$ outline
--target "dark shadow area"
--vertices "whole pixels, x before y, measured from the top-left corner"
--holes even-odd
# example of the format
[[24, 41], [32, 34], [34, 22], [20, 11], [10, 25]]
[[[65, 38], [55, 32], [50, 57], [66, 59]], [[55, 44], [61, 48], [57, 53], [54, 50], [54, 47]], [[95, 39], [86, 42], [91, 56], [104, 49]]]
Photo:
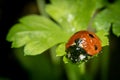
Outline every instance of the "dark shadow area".
[[10, 78], [10, 80], [28, 80], [28, 75], [25, 69], [23, 69], [14, 55], [11, 48], [11, 43], [7, 42], [6, 40], [6, 36], [8, 32], [12, 25], [16, 23], [17, 21], [21, 16], [23, 9], [25, 6], [26, 5], [33, 0], [2, 0], [0, 3], [0, 28], [1, 26], [0, 33], [0, 64], [1, 62], [0, 67], [0, 77]]

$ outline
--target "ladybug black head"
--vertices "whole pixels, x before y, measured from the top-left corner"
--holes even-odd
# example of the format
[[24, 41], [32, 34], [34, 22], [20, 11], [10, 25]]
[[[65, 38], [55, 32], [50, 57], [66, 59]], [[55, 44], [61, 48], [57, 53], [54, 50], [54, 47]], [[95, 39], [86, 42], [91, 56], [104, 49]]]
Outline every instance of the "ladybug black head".
[[88, 60], [88, 56], [91, 56], [87, 54], [85, 50], [81, 47], [78, 45], [81, 44], [82, 40], [80, 39], [76, 39], [75, 42], [75, 44], [70, 46], [70, 47], [66, 49], [66, 53], [67, 51], [66, 57], [72, 61], [73, 63], [77, 63], [82, 62]]

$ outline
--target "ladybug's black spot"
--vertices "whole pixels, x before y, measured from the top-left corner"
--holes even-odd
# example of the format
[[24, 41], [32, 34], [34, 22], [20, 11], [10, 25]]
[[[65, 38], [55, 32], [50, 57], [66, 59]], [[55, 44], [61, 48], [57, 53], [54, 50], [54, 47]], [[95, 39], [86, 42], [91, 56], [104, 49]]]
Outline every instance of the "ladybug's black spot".
[[94, 49], [97, 50], [99, 48], [95, 45], [94, 44]]
[[88, 35], [92, 38], [93, 38], [95, 37], [91, 34]]

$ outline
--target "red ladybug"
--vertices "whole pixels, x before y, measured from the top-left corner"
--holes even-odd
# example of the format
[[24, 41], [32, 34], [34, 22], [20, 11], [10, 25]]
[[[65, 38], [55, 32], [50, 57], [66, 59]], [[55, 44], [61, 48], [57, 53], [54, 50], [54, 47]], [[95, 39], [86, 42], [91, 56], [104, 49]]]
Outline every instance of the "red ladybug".
[[66, 44], [66, 53], [67, 51], [66, 57], [72, 61], [73, 63], [77, 63], [86, 61], [87, 60], [91, 57], [99, 53], [102, 49], [101, 45], [101, 41], [95, 34], [95, 33], [87, 31], [79, 31], [73, 35]]

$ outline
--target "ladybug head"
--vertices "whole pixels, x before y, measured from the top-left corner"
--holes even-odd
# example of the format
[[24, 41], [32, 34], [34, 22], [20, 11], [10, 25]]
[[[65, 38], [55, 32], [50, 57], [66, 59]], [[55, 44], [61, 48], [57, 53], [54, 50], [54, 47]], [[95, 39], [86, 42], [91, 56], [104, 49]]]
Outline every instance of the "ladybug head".
[[81, 47], [80, 46], [82, 42], [82, 39], [76, 39], [73, 45], [72, 45], [66, 49], [67, 55], [66, 53], [66, 57], [72, 61], [73, 63], [77, 63], [82, 62], [88, 60], [88, 58], [90, 55], [86, 53], [86, 51]]

